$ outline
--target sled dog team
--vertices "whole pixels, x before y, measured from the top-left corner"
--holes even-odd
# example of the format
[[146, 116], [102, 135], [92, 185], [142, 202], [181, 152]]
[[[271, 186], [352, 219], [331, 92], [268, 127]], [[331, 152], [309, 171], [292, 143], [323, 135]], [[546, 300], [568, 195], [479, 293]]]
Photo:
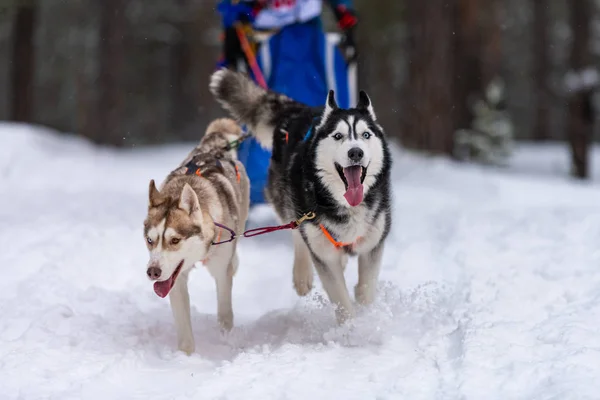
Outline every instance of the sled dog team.
[[329, 91], [324, 107], [309, 107], [281, 94], [260, 88], [244, 74], [228, 69], [220, 69], [211, 75], [209, 87], [211, 93], [232, 118], [221, 118], [210, 123], [200, 143], [166, 178], [158, 188], [152, 179], [149, 185], [149, 203], [144, 225], [144, 236], [149, 253], [147, 275], [154, 283], [154, 291], [161, 297], [169, 296], [180, 350], [189, 354], [195, 351], [190, 315], [188, 275], [198, 261], [204, 264], [216, 283], [218, 321], [223, 331], [233, 328], [232, 281], [240, 264], [232, 232], [241, 236], [249, 213], [249, 180], [232, 144], [244, 138], [239, 124], [245, 125], [261, 145], [272, 151], [265, 196], [283, 225], [298, 220], [291, 231], [294, 245], [293, 285], [299, 296], [306, 296], [313, 288], [313, 265], [331, 302], [335, 305], [337, 322], [341, 324], [354, 316], [352, 301], [344, 277], [344, 270], [349, 256], [358, 256], [358, 282], [354, 289], [354, 297], [359, 304], [368, 305], [374, 301], [384, 245], [391, 223], [390, 172], [392, 161], [383, 129], [379, 124], [369, 96], [362, 90], [355, 108], [343, 109], [337, 106], [333, 91]]

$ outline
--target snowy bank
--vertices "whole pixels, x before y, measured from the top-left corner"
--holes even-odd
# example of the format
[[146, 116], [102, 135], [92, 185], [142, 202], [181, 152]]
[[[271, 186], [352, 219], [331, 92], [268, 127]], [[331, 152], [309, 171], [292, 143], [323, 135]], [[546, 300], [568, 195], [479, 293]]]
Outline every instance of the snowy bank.
[[[287, 231], [240, 242], [241, 267], [234, 281], [233, 297], [236, 328], [228, 335], [220, 336], [216, 319], [216, 297], [212, 279], [200, 268], [191, 274], [190, 286], [196, 353], [189, 357], [178, 352], [168, 300], [157, 297], [145, 275], [147, 256], [142, 234], [149, 179], [162, 180], [189, 150], [191, 144], [119, 151], [96, 147], [79, 138], [62, 136], [47, 130], [0, 123], [0, 399], [412, 399], [598, 399], [600, 368], [600, 188], [597, 171], [591, 184], [568, 179], [568, 152], [557, 146], [522, 146], [508, 171], [458, 164], [439, 158], [428, 159], [394, 149], [394, 225], [386, 247], [377, 303], [361, 313], [352, 326], [337, 329], [332, 311], [318, 283], [310, 298], [298, 298], [291, 285], [292, 244]], [[273, 212], [266, 206], [253, 210], [251, 226], [275, 223]], [[356, 260], [352, 260], [345, 273], [350, 289], [357, 281]]]

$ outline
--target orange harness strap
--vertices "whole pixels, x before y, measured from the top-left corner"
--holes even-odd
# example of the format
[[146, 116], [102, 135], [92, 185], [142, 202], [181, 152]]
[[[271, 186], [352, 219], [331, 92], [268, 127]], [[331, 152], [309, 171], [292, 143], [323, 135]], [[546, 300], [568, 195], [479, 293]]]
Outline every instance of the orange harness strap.
[[240, 183], [241, 179], [241, 175], [239, 171], [239, 168], [237, 163], [235, 163], [235, 167], [237, 182]]
[[283, 129], [280, 129], [281, 132], [284, 133], [285, 137], [285, 142], [287, 146], [289, 139], [289, 132]]
[[223, 229], [219, 228], [219, 233], [218, 231], [217, 240], [215, 241], [219, 242], [221, 237], [222, 231], [222, 230]]
[[[202, 169], [198, 167], [194, 164], [194, 158], [189, 163], [185, 165], [186, 169], [185, 174], [188, 175], [196, 175], [203, 178]], [[239, 161], [229, 160], [234, 168], [235, 169], [236, 179], [239, 184], [241, 181], [241, 174], [239, 168]], [[218, 167], [222, 168], [222, 164], [219, 158], [216, 161]]]
[[339, 248], [347, 246], [351, 246], [355, 244], [360, 241], [363, 237], [358, 237], [355, 242], [346, 243], [344, 242], [340, 242], [336, 241], [323, 224], [320, 224], [320, 227], [323, 233], [328, 240], [337, 248]]

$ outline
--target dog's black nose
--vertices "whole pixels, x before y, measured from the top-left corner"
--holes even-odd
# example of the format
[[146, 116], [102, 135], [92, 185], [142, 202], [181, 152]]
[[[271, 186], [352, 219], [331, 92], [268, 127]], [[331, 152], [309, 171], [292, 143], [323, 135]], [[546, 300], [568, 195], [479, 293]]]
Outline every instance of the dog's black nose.
[[355, 147], [356, 148], [351, 148], [348, 152], [348, 156], [350, 160], [354, 162], [358, 162], [363, 158], [364, 154], [363, 150], [361, 148]]
[[147, 274], [150, 279], [155, 280], [159, 278], [161, 274], [161, 269], [157, 267], [151, 267], [147, 269]]

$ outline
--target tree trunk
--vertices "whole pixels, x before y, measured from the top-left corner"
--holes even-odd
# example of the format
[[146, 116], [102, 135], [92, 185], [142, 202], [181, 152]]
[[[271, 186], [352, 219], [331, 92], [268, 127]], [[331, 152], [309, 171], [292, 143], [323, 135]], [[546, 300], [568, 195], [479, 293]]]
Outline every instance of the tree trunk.
[[482, 81], [480, 85], [481, 90], [485, 90], [493, 79], [501, 75], [502, 59], [502, 28], [501, 12], [504, 6], [504, 2], [497, 0], [489, 0], [486, 2], [480, 2], [477, 4], [482, 4], [483, 17], [480, 21], [480, 29], [482, 37], [480, 63]]
[[536, 101], [536, 109], [534, 131], [533, 136], [536, 141], [546, 140], [550, 137], [549, 132], [549, 117], [550, 107], [548, 86], [550, 70], [550, 61], [548, 55], [548, 34], [547, 30], [548, 24], [548, 8], [550, 5], [548, 0], [533, 0], [534, 16], [534, 46], [533, 50], [534, 54], [534, 74], [533, 78]]
[[[171, 82], [170, 127], [173, 132], [180, 137], [185, 137], [185, 129], [192, 124], [196, 118], [198, 105], [196, 104], [195, 97], [189, 92], [193, 87], [190, 83], [190, 75], [193, 71], [190, 39], [190, 29], [188, 20], [176, 22], [177, 29], [181, 32], [179, 40], [170, 47], [171, 75]], [[187, 15], [187, 11], [189, 7], [187, 0], [177, 0], [176, 4], [183, 15]]]
[[171, 103], [170, 122], [171, 130], [177, 134], [181, 133], [185, 128], [194, 118], [193, 99], [188, 94], [189, 86], [186, 82], [191, 69], [191, 58], [189, 46], [186, 37], [182, 35], [181, 39], [170, 48], [172, 65], [171, 70]]
[[10, 116], [11, 120], [22, 122], [31, 122], [33, 115], [33, 101], [35, 62], [34, 55], [34, 48], [33, 44], [37, 13], [37, 2], [33, 0], [24, 1], [19, 1], [16, 11], [16, 19], [14, 24], [12, 57], [11, 72], [11, 86], [12, 99]]
[[489, 0], [485, 3], [478, 0], [458, 0], [455, 22], [455, 64], [456, 72], [454, 105], [456, 114], [455, 123], [455, 129], [464, 129], [472, 127], [474, 117], [472, 109], [473, 101], [478, 98], [484, 98], [487, 86], [500, 72], [502, 55], [501, 48], [501, 32], [498, 17], [499, 4], [494, 0]]
[[121, 127], [122, 121], [123, 97], [124, 93], [121, 88], [123, 81], [125, 49], [124, 41], [126, 30], [126, 22], [125, 9], [127, 0], [100, 0], [101, 11], [100, 16], [99, 71], [99, 75], [96, 87], [98, 92], [97, 106], [95, 118], [93, 139], [97, 142], [119, 146], [124, 145], [125, 133]]
[[482, 44], [481, 30], [479, 26], [479, 19], [480, 13], [478, 0], [459, 0], [457, 8], [455, 23], [456, 30], [454, 38], [455, 52], [455, 92], [454, 105], [456, 109], [455, 130], [470, 128], [474, 117], [471, 108], [473, 96], [479, 96], [483, 91], [481, 62]]
[[[568, 112], [568, 134], [572, 152], [572, 175], [578, 178], [584, 179], [588, 178], [589, 170], [588, 171], [589, 146], [593, 129], [593, 114], [591, 110], [591, 87], [577, 87], [570, 94]], [[588, 67], [592, 68], [589, 51], [590, 29], [590, 24], [592, 8], [589, 0], [570, 0], [570, 17], [573, 36], [570, 58], [570, 70], [578, 77], [581, 85], [582, 72]]]
[[454, 69], [453, 28], [454, 8], [452, 3], [444, 0], [431, 0], [426, 2], [422, 1], [411, 1], [407, 3], [408, 24], [410, 36], [408, 47], [409, 67], [406, 91], [407, 106], [403, 142], [406, 147], [438, 153], [452, 154], [454, 138], [453, 91]]

